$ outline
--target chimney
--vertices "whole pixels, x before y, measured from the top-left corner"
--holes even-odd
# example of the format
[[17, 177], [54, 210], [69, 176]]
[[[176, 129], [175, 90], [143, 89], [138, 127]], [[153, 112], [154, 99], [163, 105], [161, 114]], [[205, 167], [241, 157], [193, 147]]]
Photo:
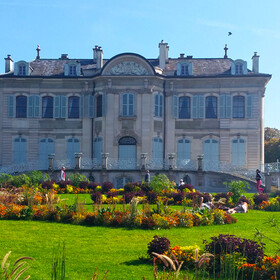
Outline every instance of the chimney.
[[181, 53], [179, 58], [182, 58], [180, 59], [184, 58], [184, 55], [186, 54], [182, 53]]
[[101, 69], [103, 66], [103, 51], [101, 47], [96, 45], [94, 49], [93, 50], [94, 57], [94, 61], [97, 65], [97, 69]]
[[61, 59], [68, 59], [68, 54], [61, 54]]
[[252, 72], [257, 73], [259, 73], [259, 56], [256, 51], [255, 53], [254, 51], [254, 54], [252, 58]]
[[11, 57], [11, 55], [7, 55], [7, 58], [5, 58], [5, 73], [7, 73], [13, 71], [13, 61]]
[[167, 62], [168, 64], [168, 52], [169, 48], [168, 43], [166, 43], [162, 40], [160, 44], [159, 42], [159, 67], [164, 70], [165, 70], [165, 66]]

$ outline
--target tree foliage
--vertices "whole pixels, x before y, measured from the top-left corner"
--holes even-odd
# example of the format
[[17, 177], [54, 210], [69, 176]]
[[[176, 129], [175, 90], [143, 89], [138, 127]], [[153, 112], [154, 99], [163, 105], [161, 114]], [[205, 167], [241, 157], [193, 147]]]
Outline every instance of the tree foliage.
[[280, 130], [273, 128], [266, 127], [265, 130], [265, 162], [267, 163], [276, 162], [278, 158], [279, 160], [280, 158]]
[[265, 141], [270, 141], [274, 139], [279, 140], [280, 140], [280, 130], [279, 130], [275, 128], [265, 127]]

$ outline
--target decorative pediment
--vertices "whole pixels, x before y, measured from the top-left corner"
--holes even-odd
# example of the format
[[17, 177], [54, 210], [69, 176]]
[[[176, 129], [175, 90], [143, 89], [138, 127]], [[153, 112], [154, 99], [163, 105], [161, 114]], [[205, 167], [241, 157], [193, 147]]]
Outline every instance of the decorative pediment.
[[109, 74], [112, 75], [148, 75], [148, 71], [141, 65], [133, 61], [124, 61], [119, 63], [110, 69]]

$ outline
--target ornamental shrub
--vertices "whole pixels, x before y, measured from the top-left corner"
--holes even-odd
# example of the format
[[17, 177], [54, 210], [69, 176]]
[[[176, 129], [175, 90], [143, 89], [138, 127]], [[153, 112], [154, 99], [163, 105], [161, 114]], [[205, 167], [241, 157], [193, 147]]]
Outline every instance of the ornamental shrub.
[[135, 197], [136, 196], [136, 192], [127, 192], [126, 194], [125, 192], [123, 196], [125, 203], [129, 204], [127, 203], [130, 203], [134, 196]]
[[159, 254], [163, 254], [169, 250], [170, 246], [170, 241], [165, 237], [159, 237], [156, 235], [155, 235], [150, 243], [148, 243], [148, 249], [147, 254], [152, 258], [153, 258], [153, 254], [152, 253], [154, 252]]
[[42, 188], [46, 190], [49, 190], [53, 188], [53, 183], [54, 185], [55, 181], [45, 181], [43, 182], [42, 183]]
[[214, 196], [214, 201], [217, 202], [222, 198], [225, 198], [225, 203], [227, 204], [229, 201], [230, 196], [226, 193], [219, 193], [215, 195]]
[[150, 191], [146, 193], [147, 201], [151, 204], [155, 204], [157, 200], [158, 195], [154, 192], [152, 191]]
[[94, 192], [91, 194], [91, 198], [94, 203], [101, 204], [102, 200], [102, 196], [101, 192]]
[[170, 194], [170, 197], [173, 198], [174, 204], [181, 204], [184, 199], [185, 195], [185, 193], [184, 192], [180, 192], [176, 193], [178, 192], [174, 192]]
[[89, 182], [89, 181], [86, 176], [79, 173], [74, 173], [70, 175], [69, 178], [72, 182], [72, 185], [76, 187], [79, 187], [81, 182]]
[[105, 193], [106, 193], [111, 190], [114, 186], [112, 182], [106, 181], [108, 182], [104, 182], [102, 185], [102, 192]]
[[160, 175], [153, 176], [149, 186], [150, 186], [153, 191], [157, 193], [161, 193], [163, 191], [169, 190], [173, 189], [173, 185], [172, 183], [165, 174], [158, 174]]
[[127, 182], [124, 186], [124, 193], [136, 191], [135, 190], [136, 187], [134, 183], [130, 182], [128, 184]]
[[235, 253], [241, 253], [246, 259], [248, 263], [254, 264], [260, 262], [264, 255], [263, 248], [264, 244], [262, 243], [259, 244], [255, 241], [243, 238], [240, 238], [234, 235], [227, 235], [220, 234], [219, 236], [215, 236], [211, 237], [211, 243], [204, 242], [206, 251], [215, 255], [223, 255]]
[[26, 185], [29, 186], [31, 183], [31, 179], [25, 174], [20, 174], [22, 175], [13, 176], [12, 179], [12, 185], [18, 188], [19, 187], [24, 186], [22, 185]]
[[181, 191], [184, 191], [182, 190], [187, 189], [192, 192], [194, 189], [193, 185], [189, 184], [184, 184], [186, 185], [180, 186], [177, 188]]
[[87, 188], [92, 191], [94, 191], [98, 185], [99, 187], [100, 185], [100, 184], [96, 182], [92, 182], [88, 184]]
[[235, 181], [233, 180], [229, 182], [224, 182], [224, 186], [225, 185], [229, 188], [229, 192], [232, 192], [233, 194], [231, 198], [233, 203], [236, 204], [241, 196], [246, 192], [246, 190], [250, 189], [249, 184], [248, 182], [239, 180], [240, 181]]
[[256, 194], [253, 196], [253, 200], [255, 204], [255, 205], [259, 205], [264, 201], [268, 202], [269, 200], [269, 196], [266, 194]]
[[48, 173], [43, 173], [40, 171], [35, 171], [37, 170], [30, 172], [27, 174], [29, 177], [31, 181], [31, 183], [33, 186], [37, 186], [41, 183], [45, 181], [49, 181], [51, 180], [50, 175], [46, 174]]
[[79, 188], [86, 189], [88, 188], [89, 182], [90, 181], [81, 181], [79, 184]]

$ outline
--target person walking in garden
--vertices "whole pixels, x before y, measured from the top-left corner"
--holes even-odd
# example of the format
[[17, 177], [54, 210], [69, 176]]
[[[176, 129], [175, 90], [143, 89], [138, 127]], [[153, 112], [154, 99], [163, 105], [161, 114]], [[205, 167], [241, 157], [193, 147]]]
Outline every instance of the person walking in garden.
[[256, 182], [257, 180], [256, 185], [256, 187], [259, 194], [263, 193], [264, 191], [265, 190], [261, 187], [262, 183], [262, 179], [261, 181], [262, 177], [260, 173], [260, 171], [258, 168], [256, 171]]
[[150, 183], [150, 174], [149, 170], [146, 170], [145, 181], [146, 182]]
[[61, 182], [62, 181], [65, 181], [66, 179], [65, 168], [66, 167], [62, 166], [60, 177]]

